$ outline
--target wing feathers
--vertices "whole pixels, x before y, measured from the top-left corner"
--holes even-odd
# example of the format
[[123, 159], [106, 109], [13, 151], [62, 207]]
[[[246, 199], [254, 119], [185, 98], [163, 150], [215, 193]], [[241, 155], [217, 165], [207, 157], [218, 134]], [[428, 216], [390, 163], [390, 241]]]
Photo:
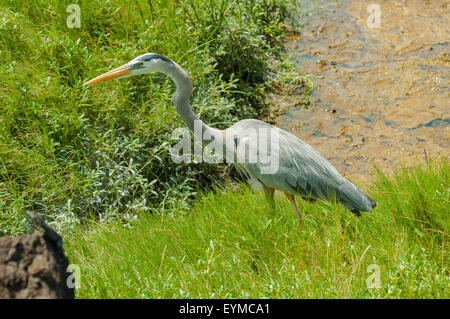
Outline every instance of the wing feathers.
[[[242, 164], [252, 176], [253, 175], [265, 185], [288, 193], [295, 194], [312, 199], [320, 199], [329, 200], [334, 197], [340, 201], [349, 209], [353, 211], [369, 211], [377, 205], [371, 198], [366, 195], [358, 188], [342, 177], [329, 161], [324, 158], [319, 152], [303, 141], [288, 132], [259, 121], [251, 121], [252, 126], [260, 126], [271, 130], [275, 130], [279, 138], [270, 140], [270, 151], [272, 155], [276, 154], [279, 166], [275, 173], [271, 174], [261, 174], [261, 168], [264, 164], [259, 162], [253, 163], [242, 162]], [[242, 138], [242, 132], [240, 137], [235, 143], [246, 143], [249, 153], [259, 154], [258, 144], [258, 140], [254, 138]], [[244, 123], [251, 123], [248, 120]], [[267, 138], [266, 134], [263, 138]]]

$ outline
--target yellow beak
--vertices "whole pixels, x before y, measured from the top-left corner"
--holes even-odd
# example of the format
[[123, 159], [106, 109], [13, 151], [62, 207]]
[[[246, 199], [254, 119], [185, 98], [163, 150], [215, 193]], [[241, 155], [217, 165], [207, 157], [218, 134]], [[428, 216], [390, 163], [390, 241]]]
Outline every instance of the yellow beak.
[[92, 79], [89, 81], [83, 84], [84, 85], [91, 85], [97, 83], [124, 76], [130, 74], [131, 72], [127, 66], [125, 65], [124, 65], [117, 68]]

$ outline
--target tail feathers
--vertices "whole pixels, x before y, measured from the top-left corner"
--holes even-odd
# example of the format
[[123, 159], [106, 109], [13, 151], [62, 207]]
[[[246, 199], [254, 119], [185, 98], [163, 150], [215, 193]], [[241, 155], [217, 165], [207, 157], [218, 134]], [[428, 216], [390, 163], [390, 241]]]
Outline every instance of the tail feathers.
[[351, 183], [347, 181], [340, 190], [339, 195], [341, 201], [344, 205], [348, 209], [357, 216], [361, 216], [360, 211], [364, 211], [369, 212], [377, 206], [376, 202], [369, 196], [363, 193], [361, 190]]
[[372, 207], [372, 209], [376, 207], [377, 207], [377, 203], [369, 196], [366, 194], [364, 194], [370, 202]]

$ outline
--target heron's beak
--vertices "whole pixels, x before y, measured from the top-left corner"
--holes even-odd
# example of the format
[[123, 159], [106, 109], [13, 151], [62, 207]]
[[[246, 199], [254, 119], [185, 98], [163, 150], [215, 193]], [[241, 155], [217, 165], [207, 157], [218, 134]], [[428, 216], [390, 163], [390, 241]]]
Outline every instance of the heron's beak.
[[131, 72], [127, 65], [124, 65], [119, 67], [92, 79], [89, 81], [83, 84], [84, 85], [90, 85], [101, 82], [125, 76], [130, 74]]

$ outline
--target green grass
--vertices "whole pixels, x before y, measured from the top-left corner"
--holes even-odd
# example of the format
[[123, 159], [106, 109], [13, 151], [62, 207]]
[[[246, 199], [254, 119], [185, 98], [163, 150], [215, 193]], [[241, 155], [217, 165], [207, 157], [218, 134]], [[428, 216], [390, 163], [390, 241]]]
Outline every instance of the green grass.
[[139, 77], [106, 83], [90, 88], [82, 87], [83, 82], [120, 65], [143, 53], [154, 52], [168, 56], [186, 69], [192, 78], [195, 88], [192, 99], [192, 107], [207, 122], [222, 129], [243, 118], [256, 117], [264, 107], [264, 91], [268, 89], [271, 77], [267, 60], [278, 55], [285, 30], [284, 23], [295, 12], [295, 0], [254, 0], [250, 1], [220, 0], [122, 0], [77, 1], [81, 11], [81, 28], [67, 28], [68, 6], [73, 0], [0, 0], [0, 236], [30, 233], [26, 217], [27, 210], [43, 213], [56, 229], [74, 228], [86, 219], [108, 220], [113, 219], [129, 219], [143, 211], [178, 210], [181, 201], [187, 207], [199, 190], [208, 188], [224, 168], [216, 165], [177, 165], [171, 159], [168, 146], [173, 142], [170, 137], [171, 131], [184, 125], [170, 102], [175, 88], [168, 78], [160, 75]]
[[[66, 27], [68, 0], [0, 0], [0, 236], [28, 234], [32, 231], [26, 217], [26, 210], [42, 213], [52, 226], [64, 234], [71, 263], [78, 264], [81, 270], [80, 297], [369, 297], [449, 297], [448, 245], [449, 241], [449, 163], [401, 171], [393, 181], [381, 174], [369, 191], [380, 205], [374, 212], [358, 219], [338, 205], [321, 202], [316, 205], [306, 204], [301, 226], [284, 198], [279, 198], [276, 217], [269, 220], [265, 201], [259, 194], [255, 199], [249, 189], [210, 191], [218, 176], [223, 176], [224, 166], [204, 164], [177, 165], [170, 159], [171, 131], [184, 125], [169, 101], [174, 91], [173, 83], [165, 76], [143, 76], [86, 88], [82, 83], [145, 52], [156, 52], [172, 58], [187, 70], [194, 83], [192, 106], [205, 122], [219, 128], [225, 128], [240, 119], [258, 117], [265, 112], [264, 96], [274, 79], [268, 60], [280, 68], [281, 84], [304, 88], [306, 105], [312, 87], [308, 77], [296, 75], [295, 66], [281, 58], [282, 40], [290, 16], [300, 19], [297, 0], [150, 0], [112, 0], [78, 1], [81, 9], [81, 29]], [[379, 264], [382, 288], [368, 290], [365, 282], [369, 264]]]
[[[66, 236], [65, 248], [71, 263], [79, 265], [81, 273], [81, 287], [76, 294], [81, 298], [357, 298], [450, 298], [449, 257], [449, 222], [450, 202], [448, 161], [427, 167], [400, 170], [392, 179], [380, 174], [368, 192], [378, 202], [378, 208], [358, 219], [340, 205], [323, 202], [304, 204], [303, 222], [299, 223], [287, 200], [279, 196], [275, 217], [269, 218], [265, 201], [261, 194], [255, 196], [244, 186], [237, 190], [227, 189], [205, 195], [190, 209], [181, 209], [175, 214], [143, 215], [125, 227], [121, 223], [91, 224], [86, 228], [79, 228], [75, 235]], [[381, 289], [368, 289], [366, 281], [371, 274], [367, 269], [372, 263], [379, 267]]]

